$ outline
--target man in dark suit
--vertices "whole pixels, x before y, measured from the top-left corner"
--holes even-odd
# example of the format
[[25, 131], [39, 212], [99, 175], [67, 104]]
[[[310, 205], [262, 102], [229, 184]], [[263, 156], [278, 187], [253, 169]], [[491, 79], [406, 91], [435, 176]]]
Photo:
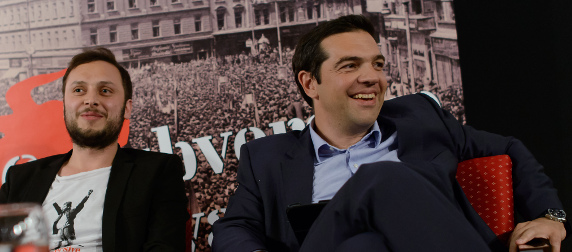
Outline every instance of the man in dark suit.
[[[5, 182], [0, 189], [0, 203], [34, 202], [41, 203], [49, 226], [53, 224], [54, 230], [61, 229], [62, 234], [55, 232], [51, 236], [50, 249], [92, 251], [185, 251], [185, 224], [189, 217], [183, 179], [184, 171], [180, 157], [173, 155], [120, 148], [117, 141], [124, 121], [130, 117], [132, 109], [132, 84], [128, 72], [118, 64], [112, 52], [104, 48], [96, 48], [74, 56], [63, 78], [64, 114], [65, 124], [73, 143], [73, 149], [66, 154], [51, 156], [27, 163], [11, 167], [7, 173]], [[62, 204], [82, 208], [73, 214], [62, 214], [58, 205]], [[68, 223], [72, 223], [73, 236], [62, 237]], [[68, 220], [59, 221], [62, 216]]]
[[[548, 238], [557, 252], [566, 232], [563, 224], [564, 218], [544, 218], [546, 209], [561, 209], [562, 205], [550, 180], [520, 141], [480, 131], [460, 124], [431, 97], [423, 94], [410, 95], [383, 102], [387, 84], [382, 70], [385, 62], [374, 39], [374, 28], [368, 20], [361, 16], [347, 16], [321, 24], [300, 39], [293, 60], [293, 68], [297, 84], [305, 100], [314, 108], [315, 118], [304, 131], [270, 136], [247, 143], [241, 147], [238, 175], [239, 186], [230, 201], [224, 216], [214, 224], [213, 251], [297, 251], [300, 247], [304, 251], [359, 251], [365, 249], [377, 251], [503, 251], [507, 249], [472, 209], [454, 177], [457, 165], [461, 161], [479, 157], [508, 154], [513, 161], [514, 190], [517, 209], [528, 221], [516, 227], [510, 242], [511, 251], [535, 237]], [[303, 244], [298, 243], [286, 215], [286, 208], [293, 203], [307, 204], [331, 199], [313, 225]]]

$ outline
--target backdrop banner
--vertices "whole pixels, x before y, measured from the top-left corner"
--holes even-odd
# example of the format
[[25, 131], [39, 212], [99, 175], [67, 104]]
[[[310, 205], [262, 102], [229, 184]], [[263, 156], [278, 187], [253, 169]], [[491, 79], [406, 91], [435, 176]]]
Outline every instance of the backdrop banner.
[[[241, 9], [253, 12], [240, 18], [223, 18], [222, 29], [217, 10], [207, 13], [208, 18], [198, 19], [199, 23], [186, 22], [176, 9], [164, 9], [160, 21], [150, 20], [146, 14], [130, 14], [132, 1], [115, 1], [114, 9], [127, 11], [125, 15], [138, 21], [139, 26], [127, 25], [126, 35], [117, 34], [111, 15], [91, 15], [89, 11], [96, 11], [110, 7], [102, 5], [80, 11], [76, 14], [94, 22], [80, 22], [79, 35], [82, 45], [64, 55], [55, 48], [33, 49], [28, 56], [0, 66], [0, 166], [3, 182], [7, 170], [14, 165], [69, 151], [73, 146], [64, 125], [61, 86], [66, 63], [84, 47], [104, 46], [113, 51], [120, 63], [128, 69], [133, 82], [133, 112], [130, 120], [125, 121], [119, 141], [122, 147], [177, 154], [182, 158], [186, 171], [185, 180], [192, 217], [188, 224], [188, 251], [209, 251], [212, 238], [211, 225], [224, 214], [229, 198], [237, 187], [236, 178], [241, 145], [253, 139], [305, 128], [313, 111], [303, 100], [298, 92], [291, 68], [291, 60], [298, 38], [318, 23], [347, 14], [362, 14], [370, 18], [376, 27], [376, 37], [381, 51], [386, 57], [385, 73], [390, 84], [385, 99], [423, 91], [433, 92], [441, 101], [444, 107], [463, 123], [465, 119], [454, 18], [449, 2], [425, 2], [421, 5], [402, 5], [400, 1], [387, 1], [390, 14], [383, 14], [383, 4], [372, 9], [380, 12], [369, 12], [358, 0], [312, 5], [307, 10], [305, 2], [271, 2], [270, 14], [258, 9], [268, 4], [255, 2]], [[0, 60], [14, 56], [19, 49], [0, 49]], [[200, 28], [201, 33], [185, 37], [188, 27]], [[156, 26], [163, 40], [152, 40]], [[49, 30], [61, 37], [63, 33], [55, 25]], [[152, 11], [157, 10], [141, 3], [137, 8]], [[91, 7], [92, 1], [79, 1], [79, 5]], [[190, 1], [178, 1], [191, 10]], [[438, 27], [438, 21], [446, 21], [448, 26]], [[406, 18], [410, 20], [410, 26], [403, 25]], [[175, 34], [169, 36], [166, 26]], [[0, 11], [10, 6], [0, 5]], [[31, 43], [40, 43], [36, 37]]]

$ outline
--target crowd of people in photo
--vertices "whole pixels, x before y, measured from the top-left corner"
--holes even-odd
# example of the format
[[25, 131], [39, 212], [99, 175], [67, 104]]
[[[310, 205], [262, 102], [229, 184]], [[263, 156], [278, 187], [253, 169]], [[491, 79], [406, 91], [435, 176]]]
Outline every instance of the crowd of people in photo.
[[9, 80], [5, 79], [6, 80], [0, 80], [0, 116], [5, 115], [11, 114], [12, 110], [11, 109], [8, 105], [6, 101], [6, 96], [5, 98], [6, 93], [11, 86]]
[[[228, 141], [226, 157], [223, 158], [224, 170], [221, 174], [216, 174], [210, 166], [204, 155], [196, 144], [191, 144], [197, 157], [197, 174], [187, 183], [189, 192], [194, 192], [189, 201], [197, 200], [200, 212], [209, 213], [226, 207], [229, 197], [236, 189], [236, 173], [238, 161], [234, 151], [234, 139], [237, 132], [243, 128], [257, 127], [271, 135], [270, 122], [287, 121], [295, 117], [305, 120], [310, 116], [311, 110], [309, 106], [304, 105], [294, 83], [288, 60], [281, 66], [274, 53], [253, 56], [242, 54], [224, 58], [217, 61], [212, 58], [177, 64], [156, 62], [137, 69], [129, 69], [134, 85], [134, 109], [131, 120], [129, 141], [132, 148], [159, 150], [157, 135], [150, 130], [155, 127], [168, 125], [171, 139], [173, 143], [184, 141], [190, 143], [192, 139], [212, 135], [212, 143], [219, 155], [222, 151], [223, 139], [219, 134], [229, 131], [233, 132]], [[196, 243], [199, 251], [206, 251], [210, 226], [207, 222], [207, 218], [202, 218]], [[290, 108], [296, 102], [304, 109], [297, 111]], [[180, 149], [175, 148], [175, 153], [180, 153]], [[253, 138], [251, 132], [246, 138]], [[175, 105], [179, 109], [175, 112]]]
[[[11, 114], [12, 112], [11, 108], [7, 104], [5, 95], [7, 91], [10, 87], [9, 82], [6, 80], [0, 80], [0, 116]], [[4, 133], [1, 132], [1, 129], [0, 131], [0, 139], [4, 137]]]
[[[236, 188], [236, 179], [238, 160], [234, 150], [234, 140], [237, 132], [244, 128], [257, 127], [268, 135], [272, 133], [271, 123], [299, 118], [306, 122], [312, 114], [312, 108], [304, 102], [297, 89], [291, 69], [291, 59], [294, 51], [287, 48], [282, 51], [282, 65], [277, 48], [268, 47], [255, 55], [244, 52], [237, 54], [178, 63], [155, 62], [128, 69], [133, 83], [133, 110], [131, 118], [128, 146], [137, 149], [147, 149], [160, 152], [157, 134], [151, 129], [162, 126], [168, 126], [171, 141], [173, 145], [178, 142], [186, 142], [191, 145], [197, 158], [197, 171], [194, 177], [186, 183], [192, 213], [204, 212], [205, 216], [215, 210], [220, 211], [227, 206], [229, 197]], [[464, 122], [464, 111], [462, 103], [462, 90], [460, 86], [443, 88], [431, 81], [426, 83], [416, 85], [416, 91], [425, 90], [434, 92], [441, 100], [444, 108], [452, 112], [460, 121]], [[212, 136], [211, 142], [220, 156], [223, 146], [223, 138], [219, 134], [232, 131], [228, 141], [226, 156], [222, 158], [225, 167], [222, 173], [216, 174], [210, 166], [197, 144], [192, 143], [192, 139], [208, 136]], [[51, 100], [62, 100], [61, 80], [33, 89], [32, 96], [38, 104]], [[206, 218], [202, 218], [195, 243], [198, 251], [209, 251], [208, 237], [211, 232], [211, 226]], [[387, 77], [390, 84], [387, 94], [387, 99], [412, 92], [411, 87], [396, 80], [388, 70]], [[4, 97], [10, 86], [7, 82], [0, 82], [0, 116], [11, 113]], [[174, 148], [174, 153], [182, 155], [180, 148]], [[247, 133], [247, 140], [253, 138], [253, 133]]]

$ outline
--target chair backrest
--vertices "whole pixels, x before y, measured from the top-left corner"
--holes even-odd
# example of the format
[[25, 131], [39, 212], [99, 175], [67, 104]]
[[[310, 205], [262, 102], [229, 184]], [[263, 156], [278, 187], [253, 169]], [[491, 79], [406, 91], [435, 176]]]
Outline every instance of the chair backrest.
[[514, 227], [514, 208], [512, 178], [512, 163], [509, 155], [500, 155], [467, 160], [459, 163], [456, 177], [464, 192], [472, 206], [479, 215], [502, 241], [507, 241]]

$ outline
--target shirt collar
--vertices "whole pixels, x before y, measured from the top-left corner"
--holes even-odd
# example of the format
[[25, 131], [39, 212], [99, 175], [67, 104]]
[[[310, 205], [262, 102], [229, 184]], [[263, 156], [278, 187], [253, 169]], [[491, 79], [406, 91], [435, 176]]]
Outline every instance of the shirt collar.
[[[312, 141], [314, 147], [316, 162], [320, 163], [337, 152], [341, 152], [346, 151], [337, 148], [329, 144], [318, 135], [313, 128], [313, 122], [309, 122], [310, 127], [309, 128]], [[375, 121], [373, 126], [368, 134], [367, 134], [357, 143], [364, 141], [373, 141], [374, 143], [373, 148], [377, 148], [381, 141], [381, 131], [379, 125], [377, 121]]]

